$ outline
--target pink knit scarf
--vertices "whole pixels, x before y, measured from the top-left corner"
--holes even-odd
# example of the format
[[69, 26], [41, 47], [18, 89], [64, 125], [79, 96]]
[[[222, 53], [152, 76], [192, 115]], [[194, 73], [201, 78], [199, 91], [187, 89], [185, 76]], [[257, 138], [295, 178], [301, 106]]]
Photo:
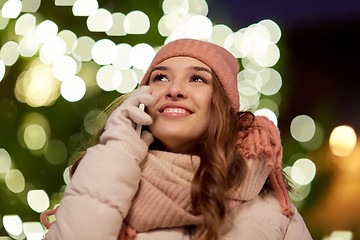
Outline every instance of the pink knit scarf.
[[201, 223], [201, 216], [192, 213], [192, 208], [190, 195], [191, 181], [199, 164], [199, 157], [159, 151], [149, 151], [148, 155], [142, 162], [140, 166], [142, 170], [142, 176], [140, 182], [138, 191], [133, 200], [132, 205], [125, 221], [128, 224], [139, 232], [145, 232], [152, 229], [159, 228], [165, 228], [178, 227], [188, 225], [196, 225]]

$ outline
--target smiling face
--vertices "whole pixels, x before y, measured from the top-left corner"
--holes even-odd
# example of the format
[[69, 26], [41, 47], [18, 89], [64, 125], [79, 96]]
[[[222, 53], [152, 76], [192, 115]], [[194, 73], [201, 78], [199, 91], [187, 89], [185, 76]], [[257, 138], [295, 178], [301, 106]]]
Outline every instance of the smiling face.
[[211, 69], [203, 63], [193, 58], [187, 57], [174, 57], [166, 60], [155, 66], [150, 76], [149, 85], [151, 89], [151, 94], [156, 97], [156, 102], [146, 110], [153, 119], [153, 124], [148, 127], [153, 135], [165, 146], [168, 151], [177, 152], [182, 152], [189, 148], [203, 136], [210, 122], [211, 106], [211, 100], [213, 92], [213, 82], [215, 78]]

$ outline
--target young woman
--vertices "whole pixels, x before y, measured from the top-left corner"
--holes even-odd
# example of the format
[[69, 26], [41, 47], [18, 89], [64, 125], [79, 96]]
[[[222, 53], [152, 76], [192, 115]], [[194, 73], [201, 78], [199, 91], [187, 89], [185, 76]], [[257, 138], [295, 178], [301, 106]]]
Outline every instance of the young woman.
[[[155, 239], [188, 240], [199, 239], [212, 240], [229, 239], [268, 239], [307, 240], [311, 237], [299, 213], [290, 203], [281, 173], [282, 148], [278, 129], [266, 117], [256, 117], [249, 113], [240, 113], [237, 85], [238, 62], [227, 50], [212, 43], [189, 39], [181, 39], [169, 43], [159, 50], [138, 88], [123, 101], [114, 105], [104, 128], [99, 134], [98, 142], [87, 150], [72, 167], [72, 179], [56, 212], [56, 221], [52, 223], [45, 237], [49, 240], [56, 239]], [[144, 126], [140, 137], [135, 129], [138, 125]], [[46, 226], [50, 226], [44, 213], [42, 219]], [[146, 106], [145, 112], [139, 108], [140, 102]]]

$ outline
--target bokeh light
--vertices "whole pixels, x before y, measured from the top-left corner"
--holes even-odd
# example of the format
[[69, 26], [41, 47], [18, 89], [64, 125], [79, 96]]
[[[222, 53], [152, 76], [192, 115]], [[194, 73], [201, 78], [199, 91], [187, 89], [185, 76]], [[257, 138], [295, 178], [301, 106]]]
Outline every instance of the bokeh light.
[[0, 53], [0, 58], [4, 63], [7, 66], [13, 66], [18, 59], [19, 55], [19, 44], [13, 41], [8, 41], [10, 42], [6, 42], [1, 48]]
[[66, 168], [63, 173], [63, 179], [66, 185], [68, 185], [70, 182], [70, 166]]
[[35, 33], [36, 41], [40, 43], [44, 43], [53, 38], [57, 36], [58, 31], [58, 27], [54, 22], [49, 20], [45, 20], [38, 25], [35, 31]]
[[35, 28], [36, 23], [36, 19], [35, 16], [29, 13], [27, 13], [18, 18], [15, 25], [15, 33], [18, 35], [26, 35], [32, 32]]
[[314, 135], [311, 140], [310, 140], [306, 142], [302, 142], [300, 143], [303, 148], [310, 151], [318, 149], [324, 142], [325, 135], [323, 127], [318, 123], [316, 123], [316, 127]]
[[0, 60], [0, 82], [2, 81], [5, 75], [6, 69], [5, 64], [3, 60]]
[[259, 71], [256, 76], [256, 85], [260, 92], [265, 95], [273, 95], [277, 93], [280, 89], [282, 85], [282, 80], [281, 76], [276, 70], [269, 68], [264, 68]]
[[168, 36], [179, 26], [184, 24], [184, 22], [182, 18], [178, 15], [173, 13], [172, 13], [162, 16], [158, 23], [158, 30], [161, 36]]
[[99, 7], [98, 1], [96, 0], [76, 0], [74, 4], [73, 5], [72, 11], [75, 17], [76, 16], [89, 16], [95, 14]]
[[92, 49], [95, 43], [95, 42], [91, 37], [85, 36], [83, 36], [78, 38], [75, 49], [74, 50], [74, 54], [79, 57], [82, 61], [90, 61], [92, 58], [92, 53], [91, 49]]
[[17, 18], [19, 15], [21, 11], [22, 7], [22, 2], [19, 0], [9, 0], [5, 2], [2, 8], [2, 16], [5, 18]]
[[132, 64], [130, 58], [130, 54], [132, 50], [132, 46], [126, 43], [122, 43], [117, 45], [117, 55], [113, 62], [112, 61], [112, 65], [119, 69], [127, 69], [131, 68]]
[[33, 107], [48, 106], [52, 105], [55, 101], [60, 95], [60, 82], [55, 79], [52, 74], [52, 68], [49, 66], [44, 64], [38, 60], [34, 60], [30, 66], [28, 70], [21, 73], [16, 81], [15, 90], [15, 96], [18, 101], [25, 103]]
[[44, 231], [44, 230], [40, 222], [24, 222], [23, 225], [23, 230], [27, 240], [38, 240], [43, 239]]
[[354, 234], [350, 231], [340, 230], [336, 230], [338, 231], [334, 231], [329, 235], [322, 239], [324, 240], [353, 240]]
[[16, 236], [21, 234], [23, 230], [22, 226], [23, 224], [22, 220], [21, 219], [18, 215], [4, 215], [3, 218], [3, 225], [6, 231], [10, 234]]
[[254, 47], [253, 56], [255, 61], [261, 66], [266, 67], [270, 67], [275, 65], [279, 59], [280, 57], [280, 52], [277, 46], [273, 42], [269, 41], [259, 41]]
[[58, 37], [54, 37], [49, 39], [41, 46], [40, 53], [40, 59], [43, 63], [48, 64], [53, 64], [56, 59], [63, 56], [65, 54], [66, 50], [66, 44], [64, 40]]
[[25, 12], [37, 12], [40, 6], [41, 2], [41, 0], [22, 0], [22, 10], [20, 11]]
[[151, 63], [155, 55], [155, 52], [153, 48], [149, 45], [145, 43], [141, 43], [136, 45], [131, 49], [130, 56], [130, 61], [132, 65], [136, 68], [141, 69], [147, 69]]
[[189, 12], [189, 4], [188, 0], [164, 0], [162, 4], [162, 7], [165, 14], [185, 14]]
[[210, 38], [211, 34], [212, 34], [213, 28], [211, 20], [205, 16], [201, 15], [195, 15], [188, 19], [185, 26], [186, 35], [191, 38], [200, 39], [206, 39]]
[[296, 140], [300, 142], [305, 142], [311, 140], [315, 133], [316, 126], [314, 120], [310, 117], [306, 115], [299, 115], [293, 119], [290, 126], [290, 130], [292, 137]]
[[29, 34], [22, 37], [19, 43], [19, 52], [21, 56], [26, 57], [30, 57], [34, 56], [37, 52], [40, 46], [40, 45], [36, 40], [35, 34]]
[[93, 59], [97, 64], [101, 65], [105, 65], [110, 64], [113, 62], [117, 55], [117, 48], [114, 42], [108, 39], [102, 39], [98, 41], [97, 41], [92, 48], [91, 54]]
[[122, 78], [120, 85], [115, 89], [119, 92], [125, 94], [123, 93], [128, 93], [134, 90], [138, 83], [138, 79], [137, 75], [135, 71], [131, 69], [126, 69], [128, 70], [121, 70]]
[[278, 25], [273, 21], [269, 19], [267, 19], [260, 21], [258, 24], [266, 27], [270, 34], [270, 41], [276, 43], [280, 40], [281, 36], [281, 31]]
[[316, 167], [314, 163], [310, 160], [306, 158], [302, 158], [297, 160], [296, 161], [292, 167], [291, 173], [291, 177], [293, 181], [300, 185], [306, 185], [310, 183], [314, 178], [316, 173]]
[[117, 12], [112, 14], [112, 24], [111, 28], [106, 31], [106, 34], [110, 36], [124, 36], [127, 34], [124, 28], [124, 22], [125, 16], [123, 13]]
[[44, 190], [30, 190], [27, 194], [27, 201], [31, 209], [35, 211], [36, 212], [40, 213], [44, 211], [49, 208], [50, 204], [49, 198], [47, 194]]
[[275, 113], [269, 109], [259, 109], [254, 112], [255, 117], [256, 116], [264, 116], [266, 117], [274, 123], [276, 127], [278, 124], [277, 117]]
[[70, 102], [75, 102], [81, 100], [85, 94], [86, 90], [86, 86], [84, 80], [78, 76], [74, 76], [70, 78], [69, 78], [62, 82], [60, 90], [63, 98]]
[[333, 130], [330, 135], [329, 142], [330, 148], [333, 154], [334, 154], [338, 156], [345, 157], [351, 154], [356, 145], [357, 139], [356, 133], [352, 127], [347, 125], [342, 125], [333, 129]]
[[24, 141], [27, 147], [32, 150], [38, 150], [43, 148], [47, 140], [47, 138], [45, 130], [41, 125], [35, 124], [31, 124], [26, 127], [24, 133]]
[[111, 14], [108, 10], [101, 8], [100, 8], [93, 14], [89, 16], [86, 22], [88, 27], [89, 31], [96, 32], [105, 32], [109, 30], [112, 27], [113, 23], [113, 18]]
[[192, 14], [197, 14], [206, 16], [207, 15], [209, 10], [208, 7], [207, 2], [204, 0], [188, 0], [189, 4], [189, 13]]
[[213, 27], [213, 29], [211, 37], [212, 42], [221, 46], [225, 46], [225, 41], [228, 36], [233, 33], [231, 29], [227, 26], [223, 24], [218, 24]]
[[75, 0], [55, 0], [55, 5], [58, 6], [73, 6], [73, 4], [77, 1]]
[[74, 77], [77, 71], [77, 63], [74, 58], [73, 58], [69, 56], [63, 56], [56, 58], [53, 64], [53, 69], [52, 74], [53, 72], [54, 77], [61, 81], [63, 81], [69, 78]]
[[2, 10], [0, 10], [0, 29], [2, 30], [6, 28], [9, 22], [9, 18], [4, 18], [2, 15]]
[[76, 46], [77, 41], [77, 37], [75, 33], [69, 30], [62, 30], [62, 31], [58, 33], [57, 37], [61, 38], [65, 43], [66, 45], [66, 49], [65, 53], [68, 54], [72, 53], [74, 50]]
[[4, 148], [0, 148], [0, 174], [6, 173], [9, 169], [10, 170], [12, 163], [11, 158], [9, 154]]
[[108, 65], [101, 67], [98, 71], [96, 75], [96, 81], [99, 87], [105, 91], [112, 91], [116, 89], [120, 84], [122, 80], [121, 70], [116, 68], [112, 65]]
[[127, 34], [146, 34], [150, 27], [150, 21], [147, 15], [141, 11], [132, 11], [125, 16], [124, 21], [124, 28]]
[[261, 109], [262, 109], [262, 108], [271, 110], [278, 118], [279, 114], [279, 108], [278, 104], [274, 101], [270, 99], [269, 99], [264, 98], [259, 101], [259, 104], [258, 108]]
[[11, 169], [7, 171], [5, 177], [5, 182], [6, 186], [11, 192], [15, 193], [19, 193], [23, 191], [25, 187], [25, 179], [22, 173], [22, 172], [17, 169]]

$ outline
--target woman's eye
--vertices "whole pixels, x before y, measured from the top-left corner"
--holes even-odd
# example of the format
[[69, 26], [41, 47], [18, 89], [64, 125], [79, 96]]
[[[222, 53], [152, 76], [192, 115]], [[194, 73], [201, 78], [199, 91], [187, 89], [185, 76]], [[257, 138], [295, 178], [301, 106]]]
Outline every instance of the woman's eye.
[[191, 81], [198, 82], [202, 82], [207, 83], [207, 80], [203, 77], [198, 75], [194, 75], [194, 77], [193, 75]]
[[154, 81], [168, 81], [168, 79], [165, 75], [161, 74], [157, 75], [156, 75], [153, 80]]

